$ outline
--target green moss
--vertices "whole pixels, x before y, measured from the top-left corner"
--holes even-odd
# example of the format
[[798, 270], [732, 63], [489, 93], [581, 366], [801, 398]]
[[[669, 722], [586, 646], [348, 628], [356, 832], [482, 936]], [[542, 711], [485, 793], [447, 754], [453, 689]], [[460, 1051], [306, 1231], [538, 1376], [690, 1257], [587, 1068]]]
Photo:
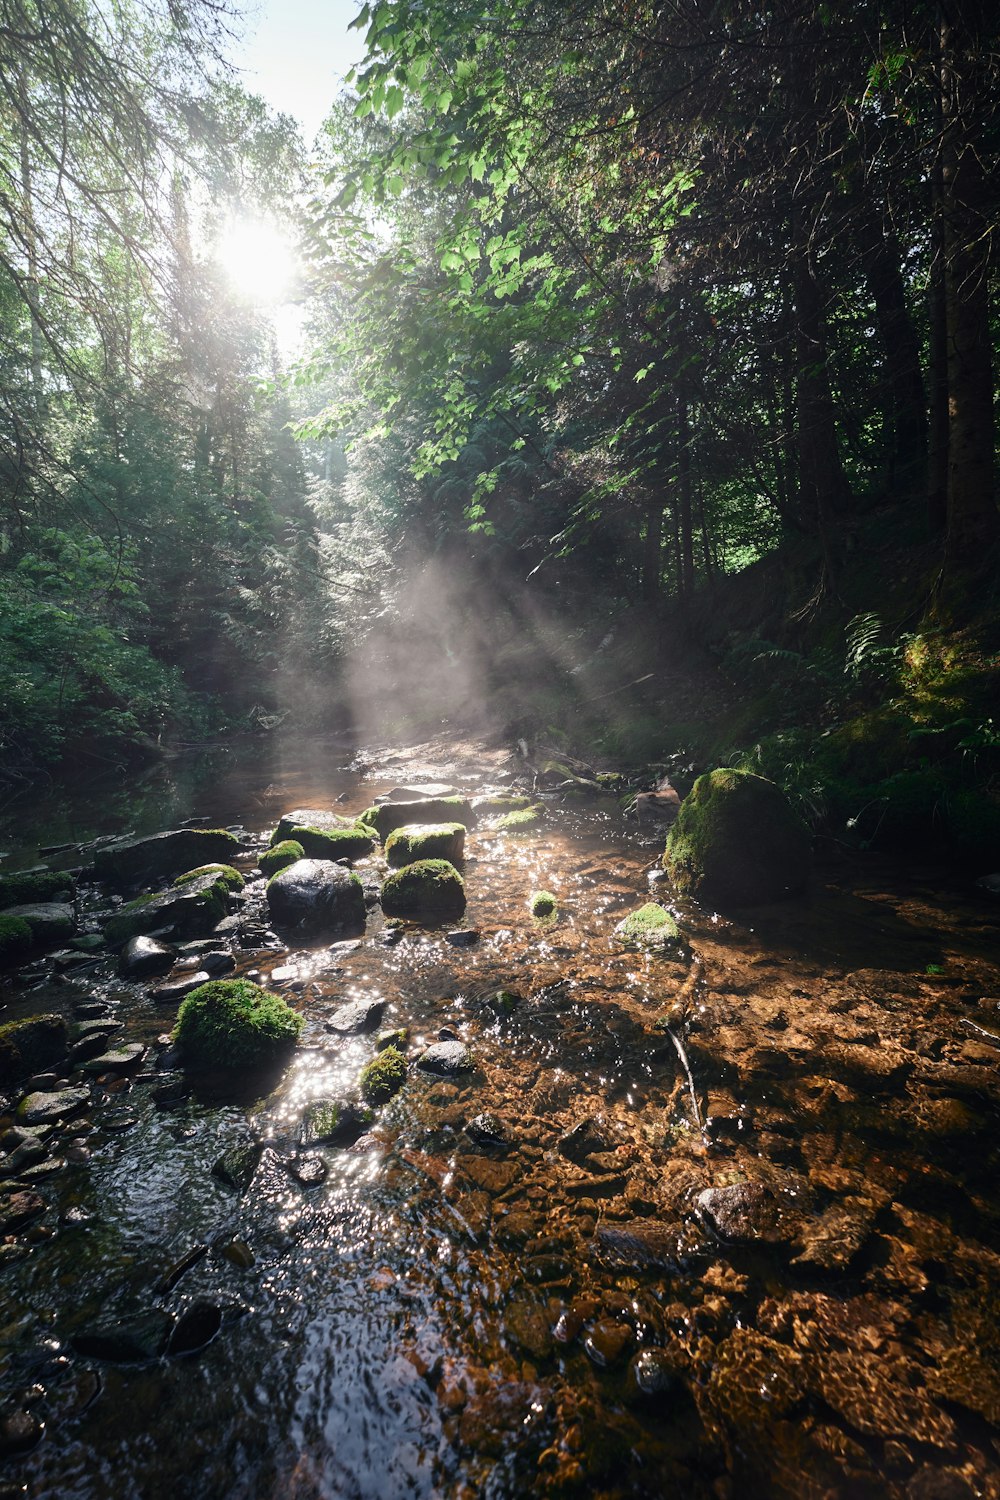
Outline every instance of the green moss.
[[294, 826], [291, 832], [291, 840], [302, 846], [306, 858], [336, 860], [364, 858], [374, 850], [374, 840], [369, 828], [358, 825], [341, 829], [323, 829], [304, 826]]
[[419, 860], [395, 872], [387, 878], [382, 891], [382, 909], [389, 915], [411, 916], [422, 915], [446, 917], [459, 916], [465, 909], [466, 902], [464, 882], [458, 871], [447, 861], [439, 859]]
[[404, 1051], [408, 1045], [410, 1033], [406, 1026], [378, 1032], [375, 1043], [377, 1051], [382, 1051], [389, 1047], [393, 1047], [400, 1052]]
[[362, 1094], [370, 1103], [382, 1103], [394, 1096], [404, 1085], [407, 1075], [407, 1063], [405, 1057], [392, 1045], [380, 1052], [362, 1068], [359, 1081]]
[[303, 1024], [302, 1020], [281, 997], [265, 990], [247, 980], [221, 980], [209, 982], [192, 991], [181, 1004], [172, 1037], [182, 1050], [185, 1062], [197, 1067], [226, 1068], [251, 1067], [270, 1062], [294, 1045]]
[[500, 813], [520, 810], [529, 807], [532, 803], [532, 799], [526, 795], [512, 794], [498, 794], [485, 796], [477, 800], [477, 810]]
[[528, 831], [536, 826], [543, 818], [545, 814], [544, 804], [534, 803], [527, 807], [510, 812], [497, 819], [493, 826], [496, 832], [517, 832]]
[[0, 1026], [0, 1086], [6, 1087], [38, 1070], [51, 1066], [65, 1058], [68, 1044], [68, 1030], [66, 1021], [61, 1015], [51, 1013], [26, 1017]]
[[270, 878], [290, 865], [305, 857], [305, 852], [302, 844], [294, 840], [284, 840], [261, 854], [258, 863], [263, 874]]
[[531, 895], [529, 905], [532, 916], [536, 918], [549, 918], [556, 915], [558, 908], [556, 897], [547, 891], [536, 891]]
[[174, 886], [181, 886], [205, 875], [213, 875], [223, 882], [229, 891], [241, 891], [245, 886], [244, 876], [230, 865], [216, 863], [201, 866], [185, 873], [174, 880]]
[[392, 831], [386, 839], [385, 853], [391, 867], [398, 868], [425, 859], [445, 859], [454, 864], [464, 857], [465, 827], [459, 823], [405, 825]]
[[20, 917], [0, 915], [0, 963], [6, 963], [14, 960], [29, 950], [32, 944], [32, 936], [30, 926]]
[[58, 894], [75, 890], [74, 876], [58, 871], [38, 871], [20, 874], [14, 873], [0, 877], [0, 908], [23, 904], [48, 902]]
[[679, 929], [673, 916], [657, 903], [649, 902], [630, 913], [616, 926], [616, 934], [626, 941], [642, 945], [659, 944], [676, 941], [679, 937]]
[[459, 823], [466, 827], [473, 826], [474, 816], [470, 802], [465, 798], [457, 796], [429, 798], [414, 802], [389, 802], [381, 804], [374, 809], [373, 821], [380, 838], [384, 840], [397, 828], [424, 823], [428, 824]]
[[228, 888], [224, 880], [202, 876], [164, 892], [145, 894], [122, 906], [105, 928], [104, 934], [109, 946], [119, 947], [136, 935], [171, 926], [189, 936], [209, 930], [226, 916], [228, 909]]
[[722, 905], [767, 902], [802, 890], [811, 867], [811, 840], [807, 829], [795, 813], [786, 795], [773, 783], [748, 772], [725, 768], [701, 775], [682, 805], [667, 841], [663, 862], [680, 893], [703, 897]]
[[365, 809], [358, 817], [358, 822], [372, 828], [376, 828], [379, 808], [373, 805]]

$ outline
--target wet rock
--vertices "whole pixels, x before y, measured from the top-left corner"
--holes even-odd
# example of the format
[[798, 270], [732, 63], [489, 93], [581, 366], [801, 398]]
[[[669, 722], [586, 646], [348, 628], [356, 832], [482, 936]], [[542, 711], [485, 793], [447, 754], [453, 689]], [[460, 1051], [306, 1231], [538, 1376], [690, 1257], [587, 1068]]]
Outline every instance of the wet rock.
[[561, 1155], [578, 1164], [583, 1162], [594, 1153], [602, 1153], [611, 1149], [612, 1143], [604, 1132], [589, 1118], [584, 1118], [558, 1139], [557, 1148]]
[[376, 1051], [382, 1051], [393, 1046], [398, 1051], [405, 1052], [409, 1042], [409, 1029], [403, 1027], [381, 1031], [375, 1039]]
[[85, 1063], [83, 1072], [97, 1076], [107, 1073], [123, 1075], [137, 1070], [145, 1057], [146, 1048], [137, 1042], [101, 1054]]
[[824, 1270], [844, 1270], [870, 1237], [876, 1214], [875, 1202], [854, 1198], [846, 1198], [829, 1206], [818, 1219], [807, 1223], [801, 1234], [802, 1249], [793, 1259], [792, 1264]]
[[596, 1233], [592, 1247], [597, 1262], [610, 1269], [625, 1269], [642, 1270], [654, 1268], [676, 1269], [679, 1254], [678, 1227], [652, 1220], [634, 1220], [618, 1225], [603, 1225]]
[[809, 878], [812, 860], [810, 835], [783, 791], [772, 782], [748, 772], [725, 768], [701, 775], [682, 804], [667, 841], [663, 862], [678, 891], [725, 906], [774, 901], [801, 891]]
[[17, 1191], [6, 1195], [0, 1195], [0, 1235], [14, 1234], [31, 1224], [43, 1214], [47, 1207], [46, 1201], [33, 1191]]
[[249, 1187], [260, 1163], [264, 1148], [261, 1142], [244, 1142], [228, 1149], [212, 1166], [212, 1175], [240, 1194], [244, 1193]]
[[236, 960], [234, 955], [227, 951], [216, 949], [202, 954], [199, 969], [213, 978], [233, 972], [236, 967]]
[[105, 941], [102, 934], [95, 932], [87, 932], [78, 935], [70, 940], [69, 946], [86, 955], [91, 955], [99, 952], [106, 947]]
[[78, 1065], [106, 1050], [111, 1037], [122, 1028], [122, 1022], [107, 1019], [95, 1020], [82, 1022], [76, 1029], [76, 1039], [71, 1048], [70, 1056], [73, 1063]]
[[38, 1136], [25, 1132], [25, 1137], [5, 1158], [0, 1166], [0, 1172], [5, 1176], [16, 1176], [29, 1168], [47, 1160], [48, 1154], [46, 1146]]
[[302, 859], [280, 871], [270, 882], [267, 889], [267, 903], [272, 920], [279, 925], [303, 930], [315, 934], [346, 928], [362, 928], [365, 920], [364, 894], [360, 881], [347, 869], [330, 861]]
[[395, 830], [410, 824], [429, 824], [459, 823], [468, 828], [473, 826], [475, 816], [468, 800], [459, 796], [386, 803], [380, 805], [364, 816], [376, 829], [381, 839], [385, 840]]
[[506, 1161], [499, 1161], [493, 1158], [470, 1154], [460, 1159], [462, 1174], [481, 1189], [493, 1195], [503, 1193], [513, 1186], [519, 1175], [519, 1169], [515, 1163]]
[[118, 960], [118, 974], [126, 979], [139, 979], [164, 973], [172, 967], [176, 954], [176, 948], [145, 935], [141, 934], [128, 940]]
[[677, 1372], [669, 1355], [662, 1348], [646, 1348], [639, 1351], [630, 1361], [627, 1378], [627, 1393], [634, 1398], [645, 1399], [658, 1398], [678, 1393], [682, 1388]]
[[630, 913], [615, 926], [615, 935], [624, 942], [647, 948], [660, 947], [675, 943], [679, 937], [679, 929], [673, 916], [657, 903], [649, 902]]
[[179, 874], [207, 864], [229, 861], [239, 846], [239, 840], [227, 830], [176, 829], [147, 837], [116, 840], [94, 851], [94, 867], [99, 878], [122, 884]]
[[456, 788], [450, 784], [437, 782], [398, 786], [390, 790], [381, 801], [396, 802], [418, 802], [449, 797], [458, 795]]
[[207, 969], [203, 968], [189, 974], [182, 979], [173, 980], [149, 990], [149, 998], [157, 1004], [171, 1005], [177, 1004], [196, 988], [209, 981], [210, 975]]
[[417, 1066], [424, 1071], [441, 1076], [448, 1076], [474, 1071], [475, 1063], [472, 1053], [466, 1045], [459, 1041], [445, 1041], [434, 1044], [426, 1049], [417, 1059]]
[[600, 1319], [593, 1326], [583, 1341], [584, 1351], [591, 1362], [601, 1368], [611, 1368], [623, 1360], [634, 1345], [635, 1337], [633, 1329], [627, 1324], [608, 1319]]
[[16, 1112], [18, 1122], [23, 1125], [35, 1125], [53, 1122], [70, 1117], [86, 1107], [91, 1097], [88, 1088], [78, 1087], [49, 1092], [37, 1092], [27, 1095], [19, 1104]]
[[196, 1301], [183, 1310], [171, 1330], [166, 1346], [167, 1355], [173, 1357], [195, 1353], [207, 1346], [217, 1335], [223, 1324], [223, 1312], [217, 1305], [206, 1301]]
[[107, 1001], [96, 1000], [78, 1003], [74, 1008], [73, 1015], [81, 1020], [87, 1020], [105, 1017], [110, 1014], [112, 1007]]
[[0, 1026], [0, 1087], [7, 1087], [39, 1070], [61, 1061], [67, 1056], [68, 1028], [63, 1017], [54, 1013], [31, 1016]]
[[369, 1129], [375, 1118], [373, 1109], [354, 1098], [316, 1100], [309, 1105], [303, 1117], [300, 1129], [302, 1144], [327, 1144], [339, 1146], [351, 1144]]
[[326, 1023], [327, 1030], [346, 1035], [371, 1032], [376, 1029], [380, 1023], [386, 1007], [386, 1001], [379, 999], [358, 999], [339, 1008]]
[[255, 1263], [255, 1256], [244, 1240], [235, 1239], [218, 1245], [218, 1253], [231, 1264], [240, 1269], [250, 1269]]
[[66, 941], [73, 936], [75, 925], [74, 906], [63, 902], [40, 902], [11, 907], [3, 912], [5, 917], [17, 918], [26, 923], [31, 933], [32, 942], [41, 946], [50, 946]]
[[451, 945], [457, 947], [469, 947], [479, 940], [480, 934], [477, 929], [466, 928], [452, 931], [445, 934], [446, 941]]
[[311, 1187], [320, 1185], [325, 1181], [328, 1175], [327, 1164], [319, 1154], [309, 1153], [296, 1157], [287, 1164], [290, 1175], [304, 1187]]
[[[28, 1410], [20, 1409], [4, 1415], [0, 1420], [0, 1457], [11, 1457], [29, 1452], [37, 1446], [44, 1434], [44, 1424], [36, 1414]], [[22, 1490], [19, 1486], [14, 1493], [21, 1494]]]
[[390, 915], [444, 919], [459, 916], [465, 911], [466, 901], [464, 880], [455, 867], [445, 859], [429, 858], [418, 860], [390, 874], [382, 889], [381, 898], [383, 910]]
[[100, 1127], [105, 1134], [117, 1135], [125, 1133], [136, 1125], [139, 1117], [130, 1111], [123, 1109], [107, 1111], [101, 1118]]
[[537, 1285], [548, 1285], [566, 1282], [572, 1275], [573, 1268], [571, 1262], [564, 1256], [552, 1253], [530, 1256], [523, 1264], [525, 1279]]
[[504, 1314], [504, 1330], [508, 1337], [534, 1359], [545, 1359], [552, 1353], [553, 1343], [549, 1318], [545, 1309], [527, 1302], [512, 1302]]
[[271, 847], [293, 838], [293, 830], [300, 827], [327, 832], [355, 827], [356, 821], [326, 809], [295, 809], [281, 816], [271, 840]]
[[151, 897], [141, 897], [121, 907], [105, 926], [105, 935], [110, 946], [124, 945], [133, 936], [170, 931], [173, 935], [190, 937], [209, 932], [225, 918], [229, 901], [228, 887], [217, 876], [207, 874]]
[[133, 1317], [101, 1324], [72, 1338], [71, 1343], [77, 1354], [111, 1363], [135, 1363], [157, 1359], [165, 1352], [174, 1324], [173, 1316], [163, 1309], [151, 1309]]
[[779, 1223], [778, 1205], [769, 1189], [763, 1184], [750, 1182], [703, 1190], [696, 1199], [696, 1212], [708, 1229], [722, 1240], [731, 1243], [774, 1243], [781, 1238]]
[[495, 1115], [485, 1112], [469, 1120], [464, 1127], [467, 1135], [479, 1145], [486, 1147], [507, 1147], [510, 1143], [510, 1138], [502, 1121]]

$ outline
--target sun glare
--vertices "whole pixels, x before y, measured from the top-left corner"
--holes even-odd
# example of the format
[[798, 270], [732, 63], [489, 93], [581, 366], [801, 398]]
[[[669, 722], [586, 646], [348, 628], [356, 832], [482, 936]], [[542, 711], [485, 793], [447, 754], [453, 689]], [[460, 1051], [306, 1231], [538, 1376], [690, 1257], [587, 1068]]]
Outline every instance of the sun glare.
[[219, 241], [216, 252], [218, 260], [235, 291], [253, 305], [275, 307], [288, 300], [297, 270], [297, 257], [291, 241], [273, 225], [261, 220], [239, 219], [230, 222]]

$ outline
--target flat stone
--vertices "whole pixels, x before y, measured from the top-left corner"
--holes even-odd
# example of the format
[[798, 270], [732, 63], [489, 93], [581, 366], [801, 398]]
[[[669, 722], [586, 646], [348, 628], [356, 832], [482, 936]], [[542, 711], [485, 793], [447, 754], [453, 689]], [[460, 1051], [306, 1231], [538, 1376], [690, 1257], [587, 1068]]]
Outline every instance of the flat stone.
[[19, 918], [26, 922], [31, 931], [32, 940], [37, 944], [46, 945], [64, 941], [73, 935], [75, 924], [74, 908], [71, 904], [60, 902], [41, 902], [14, 906], [5, 910], [4, 915]]
[[167, 932], [173, 935], [193, 936], [213, 930], [225, 917], [228, 906], [228, 892], [221, 890], [217, 876], [206, 874], [147, 899], [141, 898], [118, 909], [106, 924], [105, 935], [111, 946], [123, 945], [134, 936]]
[[0, 1167], [0, 1171], [5, 1176], [16, 1176], [28, 1169], [48, 1159], [48, 1152], [46, 1146], [38, 1136], [26, 1132], [26, 1138], [7, 1155]]
[[458, 929], [445, 934], [446, 941], [451, 945], [457, 947], [468, 947], [478, 941], [480, 934], [477, 929]]
[[476, 1065], [471, 1052], [465, 1044], [459, 1041], [443, 1041], [430, 1046], [417, 1059], [417, 1066], [425, 1071], [444, 1076], [473, 1071]]
[[127, 942], [118, 960], [118, 974], [125, 979], [137, 979], [165, 973], [172, 967], [176, 954], [175, 948], [146, 935], [136, 935]]
[[228, 862], [238, 847], [238, 838], [224, 830], [176, 829], [147, 837], [118, 839], [94, 851], [94, 864], [99, 878], [127, 883], [133, 881], [183, 873], [210, 863]]
[[234, 955], [227, 951], [215, 950], [202, 954], [201, 959], [200, 969], [214, 978], [234, 971], [236, 967], [236, 960]]
[[25, 1227], [43, 1214], [47, 1207], [47, 1202], [36, 1193], [29, 1191], [18, 1191], [5, 1196], [0, 1196], [0, 1235], [12, 1234]]
[[774, 1242], [780, 1239], [778, 1207], [773, 1195], [764, 1184], [750, 1182], [703, 1190], [696, 1199], [696, 1210], [703, 1223], [722, 1240], [732, 1243]]
[[679, 1227], [653, 1220], [634, 1220], [618, 1225], [605, 1225], [598, 1229], [592, 1247], [595, 1258], [604, 1266], [611, 1269], [643, 1270], [648, 1269], [676, 1269], [679, 1257]]
[[70, 1117], [87, 1106], [91, 1098], [89, 1088], [77, 1087], [51, 1092], [34, 1092], [22, 1099], [17, 1108], [17, 1120], [24, 1125], [41, 1124]]
[[106, 1073], [126, 1074], [140, 1067], [146, 1051], [145, 1047], [138, 1043], [133, 1043], [104, 1053], [88, 1061], [84, 1066], [84, 1071], [89, 1074], [98, 1075]]
[[504, 1330], [508, 1337], [534, 1359], [544, 1359], [552, 1353], [553, 1343], [549, 1317], [545, 1309], [531, 1303], [515, 1301], [509, 1305], [504, 1315]]
[[201, 969], [181, 979], [173, 980], [149, 990], [149, 998], [158, 1004], [173, 1004], [178, 1003], [195, 989], [208, 982], [211, 977], [207, 969]]
[[380, 999], [360, 999], [341, 1006], [325, 1024], [328, 1030], [343, 1034], [355, 1034], [373, 1031], [380, 1025], [387, 1003]]
[[247, 1142], [228, 1149], [212, 1166], [212, 1175], [239, 1193], [245, 1192], [250, 1185], [260, 1163], [264, 1148], [260, 1142]]
[[273, 845], [290, 839], [296, 826], [318, 829], [325, 832], [345, 829], [355, 826], [355, 820], [351, 819], [327, 809], [312, 809], [307, 808], [293, 810], [282, 815], [277, 825], [273, 839]]
[[424, 800], [458, 795], [457, 789], [452, 784], [431, 782], [412, 785], [395, 787], [386, 794], [383, 800], [393, 802], [418, 802]]

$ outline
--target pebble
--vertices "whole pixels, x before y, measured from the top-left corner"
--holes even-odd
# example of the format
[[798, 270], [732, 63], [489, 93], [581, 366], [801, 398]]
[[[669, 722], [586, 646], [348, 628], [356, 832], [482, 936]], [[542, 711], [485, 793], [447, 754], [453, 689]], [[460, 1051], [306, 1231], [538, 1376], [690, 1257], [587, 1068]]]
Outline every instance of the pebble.
[[610, 1368], [619, 1362], [631, 1347], [634, 1341], [634, 1334], [630, 1325], [607, 1319], [602, 1319], [594, 1324], [583, 1343], [584, 1351], [592, 1362], [600, 1368]]
[[371, 1031], [377, 1028], [381, 1021], [386, 1007], [386, 1002], [381, 999], [361, 999], [349, 1003], [339, 1008], [325, 1024], [328, 1030], [342, 1034], [354, 1034]]
[[478, 930], [470, 928], [450, 931], [445, 934], [446, 941], [451, 945], [457, 947], [467, 947], [478, 941], [480, 934]]
[[472, 1054], [465, 1044], [457, 1040], [448, 1040], [429, 1046], [417, 1060], [417, 1066], [425, 1071], [445, 1076], [474, 1070], [475, 1064]]

